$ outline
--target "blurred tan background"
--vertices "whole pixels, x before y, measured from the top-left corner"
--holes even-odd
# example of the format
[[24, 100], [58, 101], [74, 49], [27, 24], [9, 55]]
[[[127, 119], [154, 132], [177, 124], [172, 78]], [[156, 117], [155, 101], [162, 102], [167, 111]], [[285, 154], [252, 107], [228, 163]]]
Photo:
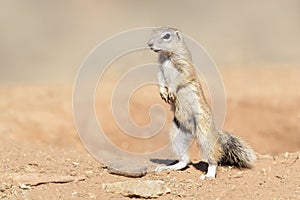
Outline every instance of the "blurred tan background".
[[[95, 140], [96, 131], [89, 129], [93, 116], [87, 116], [89, 103], [81, 104], [79, 115], [84, 116], [83, 124], [74, 122], [72, 99], [73, 83], [80, 65], [96, 45], [113, 35], [126, 30], [140, 27], [169, 26], [176, 27], [202, 44], [220, 69], [226, 93], [226, 115], [224, 129], [243, 139], [259, 154], [270, 154], [275, 156], [259, 156], [253, 169], [244, 171], [228, 168], [219, 168], [217, 183], [202, 184], [199, 180], [200, 172], [196, 166], [202, 158], [195, 142], [191, 148], [191, 159], [194, 165], [181, 172], [170, 172], [155, 175], [151, 173], [140, 180], [157, 179], [164, 180], [172, 192], [162, 199], [248, 199], [296, 199], [299, 197], [300, 113], [300, 0], [254, 0], [250, 1], [168, 0], [161, 1], [129, 0], [67, 0], [0, 0], [0, 191], [0, 199], [103, 199], [121, 199], [120, 195], [104, 193], [100, 184], [126, 180], [126, 178], [109, 174], [104, 166], [93, 160], [94, 155], [88, 155], [75, 127], [79, 125], [88, 127], [79, 133], [95, 144], [101, 141], [101, 145], [88, 145], [93, 149], [112, 159], [119, 158], [114, 151], [106, 151], [102, 144], [103, 140]], [[150, 51], [140, 51], [123, 57], [115, 62], [105, 71], [106, 75], [99, 82], [95, 97], [95, 111], [99, 124], [110, 142], [124, 151], [138, 153], [155, 151], [169, 143], [168, 130], [173, 116], [168, 105], [161, 100], [156, 86], [142, 87], [132, 92], [125, 111], [117, 112], [124, 122], [123, 127], [136, 129], [127, 122], [126, 110], [134, 123], [140, 126], [149, 125], [154, 117], [160, 122], [166, 120], [165, 125], [155, 137], [144, 139], [137, 137], [130, 137], [117, 125], [111, 104], [114, 89], [126, 67], [131, 67], [157, 59], [157, 55]], [[40, 184], [31, 186], [15, 181], [16, 176], [32, 182], [57, 177], [60, 183]], [[148, 111], [156, 104], [163, 105], [167, 116]], [[84, 181], [63, 184], [61, 177], [84, 177]], [[115, 105], [123, 105], [129, 92], [122, 90], [124, 94], [114, 99]], [[132, 162], [133, 156], [119, 160]], [[140, 131], [142, 136], [149, 132], [150, 128], [146, 132]], [[147, 79], [149, 74], [143, 73]]]
[[203, 45], [220, 68], [231, 66], [239, 67], [266, 66], [289, 66], [300, 67], [300, 1], [296, 0], [262, 1], [218, 1], [141, 1], [137, 0], [117, 1], [68, 1], [64, 0], [58, 1], [46, 1], [30, 0], [26, 1], [8, 0], [0, 0], [0, 79], [1, 83], [14, 82], [72, 82], [80, 65], [93, 47], [113, 34], [132, 28], [148, 26], [172, 26], [178, 28], [195, 39]]

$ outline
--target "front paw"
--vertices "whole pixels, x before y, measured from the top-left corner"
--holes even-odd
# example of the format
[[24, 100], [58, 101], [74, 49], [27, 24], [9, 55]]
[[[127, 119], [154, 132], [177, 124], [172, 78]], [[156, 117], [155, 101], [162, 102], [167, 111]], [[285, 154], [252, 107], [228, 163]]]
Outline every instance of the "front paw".
[[160, 89], [160, 95], [163, 100], [168, 103], [168, 92], [167, 88], [162, 88], [164, 89]]
[[168, 103], [174, 102], [176, 98], [175, 94], [173, 92], [169, 92], [168, 94], [168, 98], [166, 99], [168, 99]]
[[160, 95], [162, 99], [163, 100], [168, 103], [168, 94], [166, 93], [160, 93]]

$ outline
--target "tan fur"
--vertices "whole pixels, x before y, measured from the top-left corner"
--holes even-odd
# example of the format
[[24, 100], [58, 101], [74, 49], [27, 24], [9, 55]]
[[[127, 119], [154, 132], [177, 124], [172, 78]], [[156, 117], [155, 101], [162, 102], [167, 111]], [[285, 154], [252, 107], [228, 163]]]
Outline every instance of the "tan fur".
[[151, 38], [148, 44], [151, 49], [159, 54], [160, 70], [158, 74], [159, 91], [163, 100], [170, 104], [174, 114], [174, 120], [170, 130], [170, 138], [175, 154], [179, 157], [180, 161], [178, 165], [159, 167], [157, 171], [168, 169], [173, 169], [177, 170], [186, 166], [189, 162], [188, 147], [192, 139], [196, 137], [204, 157], [210, 166], [207, 173], [210, 178], [214, 178], [215, 174], [215, 167], [219, 162], [224, 161], [234, 165], [249, 167], [250, 163], [254, 161], [255, 156], [252, 150], [245, 143], [230, 135], [221, 131], [216, 128], [210, 107], [206, 100], [203, 90], [201, 86], [199, 76], [192, 62], [190, 53], [185, 45], [183, 37], [179, 31], [173, 28], [160, 28], [153, 31]]

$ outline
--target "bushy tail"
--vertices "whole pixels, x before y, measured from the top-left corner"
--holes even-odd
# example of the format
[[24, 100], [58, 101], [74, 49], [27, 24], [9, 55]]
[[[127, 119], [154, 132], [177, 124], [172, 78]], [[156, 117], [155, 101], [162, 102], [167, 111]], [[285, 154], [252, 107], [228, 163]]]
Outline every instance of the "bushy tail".
[[245, 142], [238, 138], [224, 131], [224, 132], [221, 133], [221, 146], [223, 151], [223, 155], [219, 162], [220, 164], [227, 165], [232, 165], [238, 167], [251, 168], [252, 165], [256, 158], [256, 156], [254, 152]]

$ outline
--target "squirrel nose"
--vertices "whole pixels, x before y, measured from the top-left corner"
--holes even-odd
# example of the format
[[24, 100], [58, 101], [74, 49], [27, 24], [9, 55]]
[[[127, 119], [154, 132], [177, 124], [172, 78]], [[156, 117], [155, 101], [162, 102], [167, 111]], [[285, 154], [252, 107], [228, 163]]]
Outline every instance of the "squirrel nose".
[[148, 42], [148, 46], [151, 48], [153, 45], [153, 43], [152, 42]]

